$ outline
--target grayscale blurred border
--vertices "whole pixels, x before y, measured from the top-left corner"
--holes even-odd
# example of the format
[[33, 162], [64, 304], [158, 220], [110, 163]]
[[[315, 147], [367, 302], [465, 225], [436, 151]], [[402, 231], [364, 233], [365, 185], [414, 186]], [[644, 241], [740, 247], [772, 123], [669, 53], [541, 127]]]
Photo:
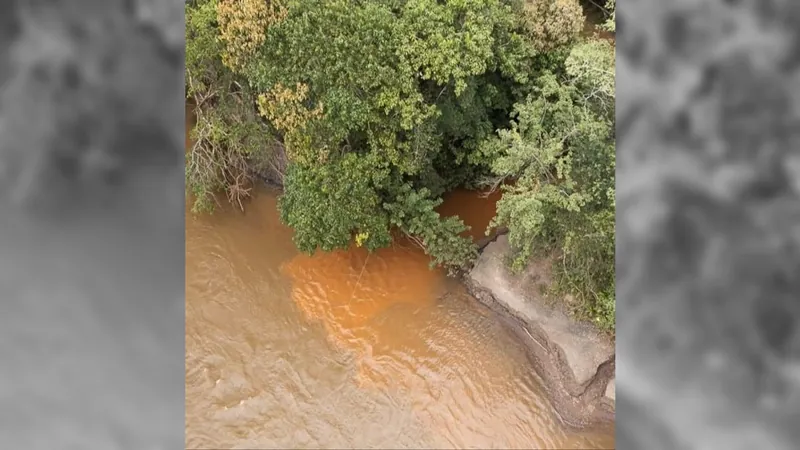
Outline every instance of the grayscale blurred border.
[[617, 172], [617, 444], [619, 449], [791, 449], [800, 441], [800, 211], [800, 2], [793, 0], [617, 0], [617, 102], [618, 163]]
[[184, 447], [184, 197], [183, 170], [184, 127], [183, 84], [184, 35], [182, 0], [3, 0], [0, 21], [0, 447], [11, 449], [172, 449]]

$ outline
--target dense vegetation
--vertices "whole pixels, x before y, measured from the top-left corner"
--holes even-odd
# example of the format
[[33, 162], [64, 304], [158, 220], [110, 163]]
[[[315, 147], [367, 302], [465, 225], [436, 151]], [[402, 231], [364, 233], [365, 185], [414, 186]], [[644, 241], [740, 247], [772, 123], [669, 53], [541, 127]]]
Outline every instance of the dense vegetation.
[[390, 244], [395, 229], [413, 238], [432, 258], [432, 263], [456, 270], [467, 266], [476, 256], [476, 245], [461, 233], [467, 228], [457, 217], [443, 218], [436, 211], [443, 193], [460, 186], [504, 190], [493, 225], [507, 227], [514, 254], [513, 268], [520, 271], [536, 255], [555, 257], [556, 291], [576, 297], [580, 311], [606, 329], [614, 328], [614, 48], [611, 42], [583, 35], [585, 15], [577, 0], [197, 0], [187, 6], [187, 95], [195, 103], [198, 123], [193, 132], [195, 145], [187, 155], [187, 186], [195, 195], [195, 210], [212, 210], [216, 192], [225, 190], [230, 201], [240, 206], [255, 178], [263, 175], [285, 186], [279, 205], [282, 220], [296, 231], [296, 244], [302, 251], [330, 250], [356, 244], [373, 250]]

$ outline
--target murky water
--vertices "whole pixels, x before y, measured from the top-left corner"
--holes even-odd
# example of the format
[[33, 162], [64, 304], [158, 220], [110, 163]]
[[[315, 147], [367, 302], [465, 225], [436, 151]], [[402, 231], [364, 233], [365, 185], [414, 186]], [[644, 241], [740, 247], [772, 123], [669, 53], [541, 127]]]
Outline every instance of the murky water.
[[[211, 216], [195, 217], [186, 212], [186, 446], [190, 448], [614, 448], [613, 430], [588, 433], [571, 432], [559, 425], [519, 342], [496, 319], [474, 302], [457, 283], [428, 268], [428, 258], [405, 241], [369, 255], [363, 248], [308, 256], [297, 253], [291, 241], [292, 232], [278, 221], [276, 193], [261, 189], [243, 212], [226, 207]], [[445, 214], [461, 213], [479, 235], [490, 219], [497, 195], [483, 200], [471, 192], [454, 193], [442, 208]]]

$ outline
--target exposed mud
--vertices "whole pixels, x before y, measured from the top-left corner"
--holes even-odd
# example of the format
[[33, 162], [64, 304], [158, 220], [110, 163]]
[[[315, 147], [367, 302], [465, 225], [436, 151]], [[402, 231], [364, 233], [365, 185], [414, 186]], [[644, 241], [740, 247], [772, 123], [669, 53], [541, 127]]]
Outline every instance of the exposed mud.
[[560, 306], [549, 302], [540, 295], [539, 288], [548, 283], [547, 264], [534, 264], [529, 270], [529, 275], [514, 276], [507, 271], [502, 260], [508, 249], [505, 236], [499, 236], [496, 241], [487, 245], [471, 272], [463, 275], [463, 282], [469, 292], [479, 301], [499, 316], [518, 336], [521, 341], [526, 343], [528, 358], [541, 379], [549, 397], [563, 422], [574, 427], [589, 427], [613, 423], [615, 418], [614, 380], [615, 370], [614, 346], [612, 340], [590, 324], [582, 323], [569, 317]]

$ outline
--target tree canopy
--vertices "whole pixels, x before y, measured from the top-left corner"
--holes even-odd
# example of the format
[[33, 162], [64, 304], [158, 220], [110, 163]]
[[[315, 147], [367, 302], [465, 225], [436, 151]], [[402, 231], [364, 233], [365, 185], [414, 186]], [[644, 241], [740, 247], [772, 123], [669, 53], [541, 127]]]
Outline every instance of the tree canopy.
[[477, 188], [512, 181], [504, 189], [495, 223], [509, 227], [515, 268], [522, 269], [537, 250], [564, 253], [563, 287], [586, 302], [591, 317], [605, 325], [613, 323], [613, 220], [614, 216], [613, 45], [581, 37], [585, 18], [578, 0], [197, 0], [187, 5], [187, 92], [198, 112], [194, 147], [187, 157], [187, 185], [196, 195], [198, 209], [209, 209], [215, 191], [224, 191], [238, 204], [248, 191], [244, 186], [269, 167], [279, 173], [284, 190], [279, 205], [282, 220], [295, 230], [297, 248], [307, 252], [345, 248], [355, 242], [372, 250], [391, 244], [393, 230], [400, 230], [420, 244], [436, 264], [457, 270], [468, 266], [478, 253], [461, 220], [436, 213], [442, 194], [458, 186]]

